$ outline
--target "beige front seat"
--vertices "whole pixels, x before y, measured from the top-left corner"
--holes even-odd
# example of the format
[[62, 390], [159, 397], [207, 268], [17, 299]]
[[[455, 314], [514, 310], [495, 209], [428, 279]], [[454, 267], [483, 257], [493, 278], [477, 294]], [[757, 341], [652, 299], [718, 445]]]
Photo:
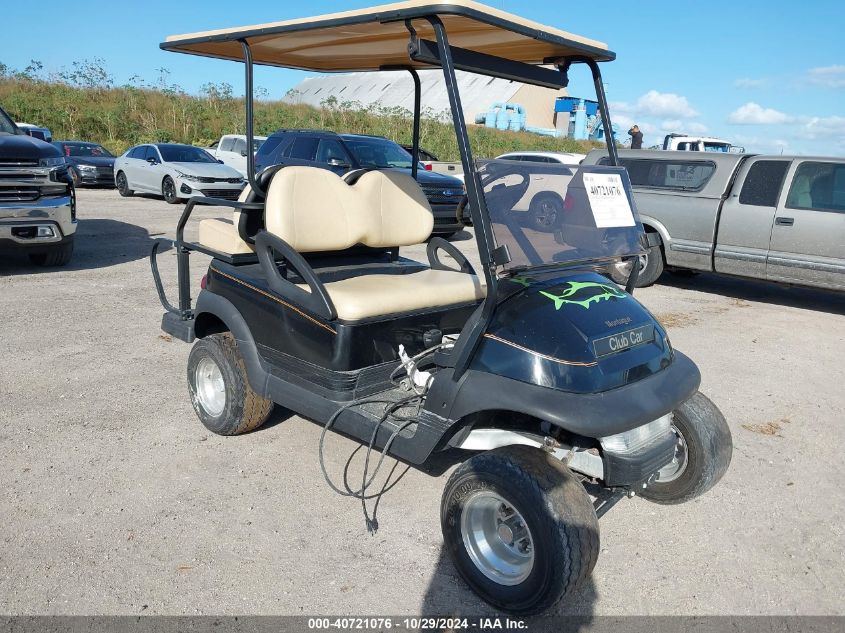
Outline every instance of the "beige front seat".
[[[272, 180], [266, 197], [265, 222], [267, 231], [281, 238], [300, 253], [341, 251], [359, 244], [376, 248], [388, 248], [418, 244], [429, 238], [433, 225], [433, 216], [428, 202], [419, 186], [411, 176], [393, 171], [372, 171], [365, 174], [353, 185], [349, 185], [333, 172], [316, 168], [291, 166], [279, 171]], [[441, 270], [426, 270], [410, 274], [368, 274], [324, 284], [340, 320], [355, 320], [409, 311], [475, 302], [485, 297], [485, 288], [475, 275]]]
[[[240, 220], [241, 211], [236, 209], [232, 215], [232, 220], [224, 219], [206, 219], [201, 221], [199, 225], [199, 243], [213, 250], [230, 255], [254, 253], [254, 246], [244, 241], [240, 236], [237, 228]], [[239, 197], [239, 202], [245, 202], [247, 197], [251, 190], [248, 184]]]

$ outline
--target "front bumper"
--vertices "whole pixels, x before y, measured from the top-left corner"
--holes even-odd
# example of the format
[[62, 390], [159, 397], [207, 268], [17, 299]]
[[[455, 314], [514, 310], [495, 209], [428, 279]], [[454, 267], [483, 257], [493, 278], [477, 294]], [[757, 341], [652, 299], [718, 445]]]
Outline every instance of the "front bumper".
[[434, 223], [433, 234], [450, 234], [464, 229], [464, 224], [457, 221], [457, 205], [451, 204], [442, 205], [438, 204], [430, 204], [434, 217]]
[[217, 182], [209, 183], [193, 181], [178, 176], [175, 182], [177, 194], [181, 198], [199, 197], [220, 198], [230, 200], [237, 200], [245, 186], [243, 182], [239, 183]]
[[106, 186], [115, 187], [114, 172], [112, 171], [99, 171], [94, 172], [90, 171], [81, 171], [77, 170], [78, 178], [77, 183], [83, 185]]
[[[32, 248], [62, 244], [70, 240], [77, 229], [77, 221], [75, 215], [75, 201], [72, 195], [55, 197], [46, 197], [35, 201], [0, 204], [0, 248]], [[38, 227], [49, 227], [53, 230], [50, 236], [38, 236]]]
[[602, 452], [605, 485], [609, 487], [630, 487], [646, 482], [659, 470], [671, 462], [675, 454], [675, 449], [677, 442], [677, 437], [670, 431], [658, 440], [634, 452], [626, 453], [613, 453], [606, 450]]

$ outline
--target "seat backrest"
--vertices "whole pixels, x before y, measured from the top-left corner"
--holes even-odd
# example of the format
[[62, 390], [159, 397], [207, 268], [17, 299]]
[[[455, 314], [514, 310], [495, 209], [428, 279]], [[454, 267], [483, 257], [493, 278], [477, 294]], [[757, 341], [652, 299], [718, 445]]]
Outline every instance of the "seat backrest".
[[265, 223], [267, 231], [283, 239], [296, 250], [303, 253], [345, 250], [359, 244], [375, 248], [388, 248], [422, 243], [430, 236], [433, 225], [433, 214], [426, 198], [416, 181], [409, 175], [394, 171], [370, 171], [360, 177], [354, 185], [350, 185], [334, 172], [313, 167], [289, 166], [274, 175], [267, 193], [265, 209]]

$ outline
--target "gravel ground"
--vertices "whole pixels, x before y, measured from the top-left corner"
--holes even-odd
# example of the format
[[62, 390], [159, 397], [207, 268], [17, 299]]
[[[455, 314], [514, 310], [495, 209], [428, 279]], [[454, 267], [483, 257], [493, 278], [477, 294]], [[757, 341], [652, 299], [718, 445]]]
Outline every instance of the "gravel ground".
[[[121, 199], [115, 192], [82, 190], [75, 258], [67, 269], [37, 270], [19, 257], [0, 258], [0, 319], [4, 324], [0, 370], [0, 540], [0, 614], [477, 614], [491, 611], [466, 589], [442, 551], [438, 517], [440, 496], [446, 478], [412, 470], [381, 502], [377, 535], [367, 535], [358, 502], [336, 496], [324, 482], [317, 463], [318, 425], [279, 413], [263, 430], [232, 439], [206, 433], [191, 409], [184, 377], [189, 347], [163, 335], [147, 257], [154, 238], [173, 237], [180, 209], [151, 198]], [[668, 277], [637, 295], [668, 328], [674, 345], [699, 363], [704, 390], [723, 410], [732, 429], [735, 449], [731, 467], [721, 484], [700, 499], [682, 506], [662, 507], [637, 498], [621, 503], [602, 519], [602, 553], [592, 578], [560, 611], [585, 614], [842, 614], [845, 591], [843, 490], [845, 296], [701, 275], [692, 278]], [[339, 473], [356, 444], [333, 435], [328, 447], [330, 470]], [[171, 249], [160, 256], [163, 276], [175, 293], [175, 256]], [[208, 258], [193, 256], [197, 283]], [[197, 216], [214, 218], [223, 212], [205, 209]], [[420, 257], [419, 247], [404, 254]]]

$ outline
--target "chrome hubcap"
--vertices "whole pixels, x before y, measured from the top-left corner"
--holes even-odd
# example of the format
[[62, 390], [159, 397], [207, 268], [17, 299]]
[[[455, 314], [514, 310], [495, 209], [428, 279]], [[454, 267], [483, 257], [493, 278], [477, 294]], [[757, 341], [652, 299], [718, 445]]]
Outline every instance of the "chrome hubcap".
[[688, 457], [687, 445], [683, 437], [676, 427], [672, 424], [671, 430], [675, 435], [677, 439], [674, 456], [672, 461], [658, 471], [657, 478], [657, 483], [667, 483], [676, 480], [683, 474], [687, 467]]
[[200, 405], [210, 417], [217, 417], [222, 414], [226, 404], [225, 386], [221, 370], [215, 361], [207, 357], [201, 360], [196, 366], [194, 379], [197, 399]]
[[534, 564], [534, 547], [531, 534], [523, 517], [510, 503], [497, 494], [489, 491], [477, 491], [466, 501], [461, 518], [461, 534], [464, 545], [471, 559], [478, 569], [488, 578], [499, 584], [512, 586], [521, 583], [529, 576]]

